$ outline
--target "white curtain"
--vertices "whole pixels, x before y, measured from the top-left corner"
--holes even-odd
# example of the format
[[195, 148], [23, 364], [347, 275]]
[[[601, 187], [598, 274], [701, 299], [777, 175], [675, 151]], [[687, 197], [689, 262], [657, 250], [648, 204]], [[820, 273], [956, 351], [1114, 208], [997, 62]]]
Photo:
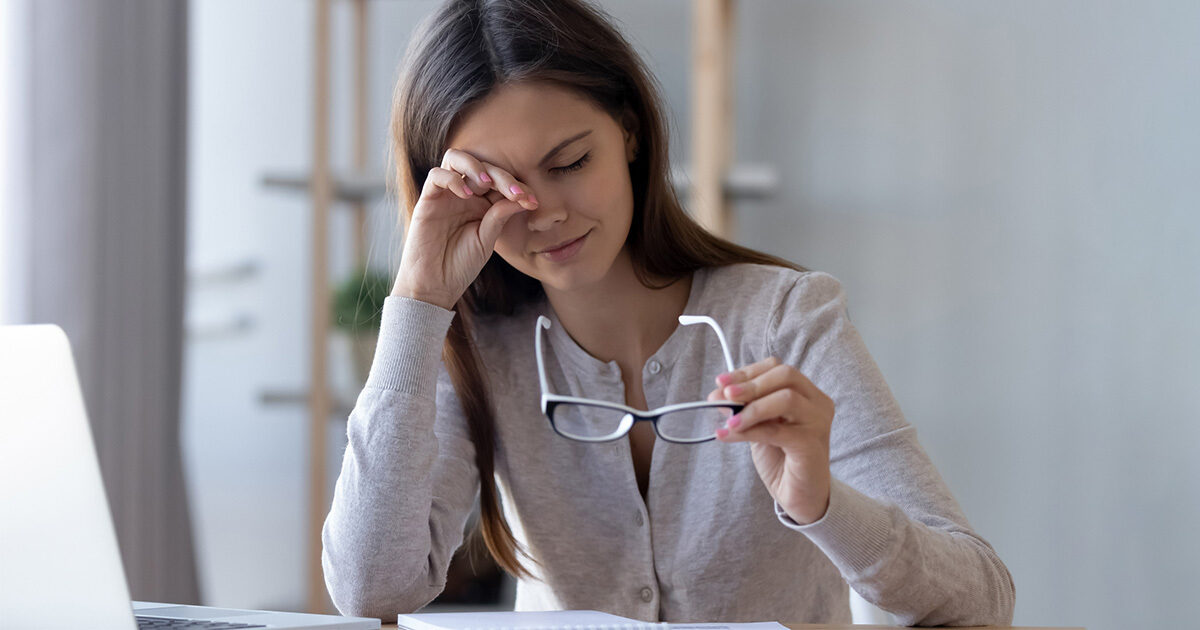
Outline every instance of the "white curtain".
[[[9, 0], [6, 18], [24, 23], [4, 28], [13, 38], [4, 44], [15, 64], [5, 82], [9, 130], [3, 149], [7, 152], [5, 210], [6, 240], [20, 244], [6, 252], [7, 320], [59, 323], [71, 339], [133, 599], [190, 603], [200, 601], [179, 440], [184, 271], [187, 48], [187, 3], [183, 0]], [[47, 445], [47, 465], [53, 465], [53, 445]]]

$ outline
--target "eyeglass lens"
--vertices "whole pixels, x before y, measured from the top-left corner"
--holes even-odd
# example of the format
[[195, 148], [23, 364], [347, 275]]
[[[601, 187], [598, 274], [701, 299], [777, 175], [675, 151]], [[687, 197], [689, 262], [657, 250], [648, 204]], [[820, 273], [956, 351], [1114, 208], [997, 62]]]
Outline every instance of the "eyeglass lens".
[[[569, 437], [588, 440], [616, 438], [627, 431], [632, 422], [624, 417], [628, 415], [622, 410], [566, 403], [555, 406], [553, 418], [557, 431]], [[728, 407], [703, 407], [663, 413], [657, 420], [657, 433], [666, 440], [694, 441], [713, 437], [717, 429], [723, 426], [726, 419], [733, 413]]]

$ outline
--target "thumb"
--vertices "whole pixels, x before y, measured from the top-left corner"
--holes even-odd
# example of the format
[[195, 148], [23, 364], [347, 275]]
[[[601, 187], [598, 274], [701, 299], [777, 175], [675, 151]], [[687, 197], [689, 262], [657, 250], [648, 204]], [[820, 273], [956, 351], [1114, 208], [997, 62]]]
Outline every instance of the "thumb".
[[504, 226], [512, 216], [527, 209], [512, 200], [505, 199], [493, 205], [485, 214], [481, 220], [479, 231], [480, 241], [489, 252], [494, 251], [495, 244]]

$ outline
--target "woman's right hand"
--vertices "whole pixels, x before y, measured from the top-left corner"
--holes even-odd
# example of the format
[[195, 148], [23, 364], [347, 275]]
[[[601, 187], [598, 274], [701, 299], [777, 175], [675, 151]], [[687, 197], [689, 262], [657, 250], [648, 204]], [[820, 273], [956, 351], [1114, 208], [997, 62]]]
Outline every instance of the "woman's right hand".
[[406, 231], [401, 260], [392, 295], [415, 298], [449, 310], [465, 292], [493, 253], [495, 244], [505, 223], [516, 213], [537, 208], [537, 201], [530, 188], [499, 167], [480, 161], [464, 151], [448, 149], [441, 165], [430, 170]]

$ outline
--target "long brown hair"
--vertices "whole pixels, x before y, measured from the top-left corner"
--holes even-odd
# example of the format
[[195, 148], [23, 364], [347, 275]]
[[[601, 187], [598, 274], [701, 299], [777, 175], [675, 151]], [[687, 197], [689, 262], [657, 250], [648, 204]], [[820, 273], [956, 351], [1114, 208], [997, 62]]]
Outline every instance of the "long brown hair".
[[[667, 123], [658, 84], [606, 13], [582, 0], [447, 0], [417, 27], [405, 53], [393, 96], [390, 155], [401, 202], [401, 216], [406, 229], [429, 170], [440, 165], [451, 129], [459, 115], [499, 85], [512, 82], [548, 81], [577, 90], [620, 121], [632, 121], [639, 151], [630, 166], [634, 203], [632, 225], [626, 241], [639, 282], [650, 288], [662, 288], [700, 268], [746, 262], [804, 269], [786, 260], [734, 244], [708, 232], [685, 213], [670, 182]], [[493, 255], [454, 308], [456, 313], [443, 347], [443, 360], [468, 420], [480, 482], [480, 529], [484, 543], [500, 566], [515, 576], [530, 576], [517, 554], [536, 560], [519, 547], [504, 517], [494, 474], [495, 431], [493, 410], [481, 360], [470, 335], [474, 315], [493, 314], [512, 315], [520, 306], [543, 298], [542, 284]]]

